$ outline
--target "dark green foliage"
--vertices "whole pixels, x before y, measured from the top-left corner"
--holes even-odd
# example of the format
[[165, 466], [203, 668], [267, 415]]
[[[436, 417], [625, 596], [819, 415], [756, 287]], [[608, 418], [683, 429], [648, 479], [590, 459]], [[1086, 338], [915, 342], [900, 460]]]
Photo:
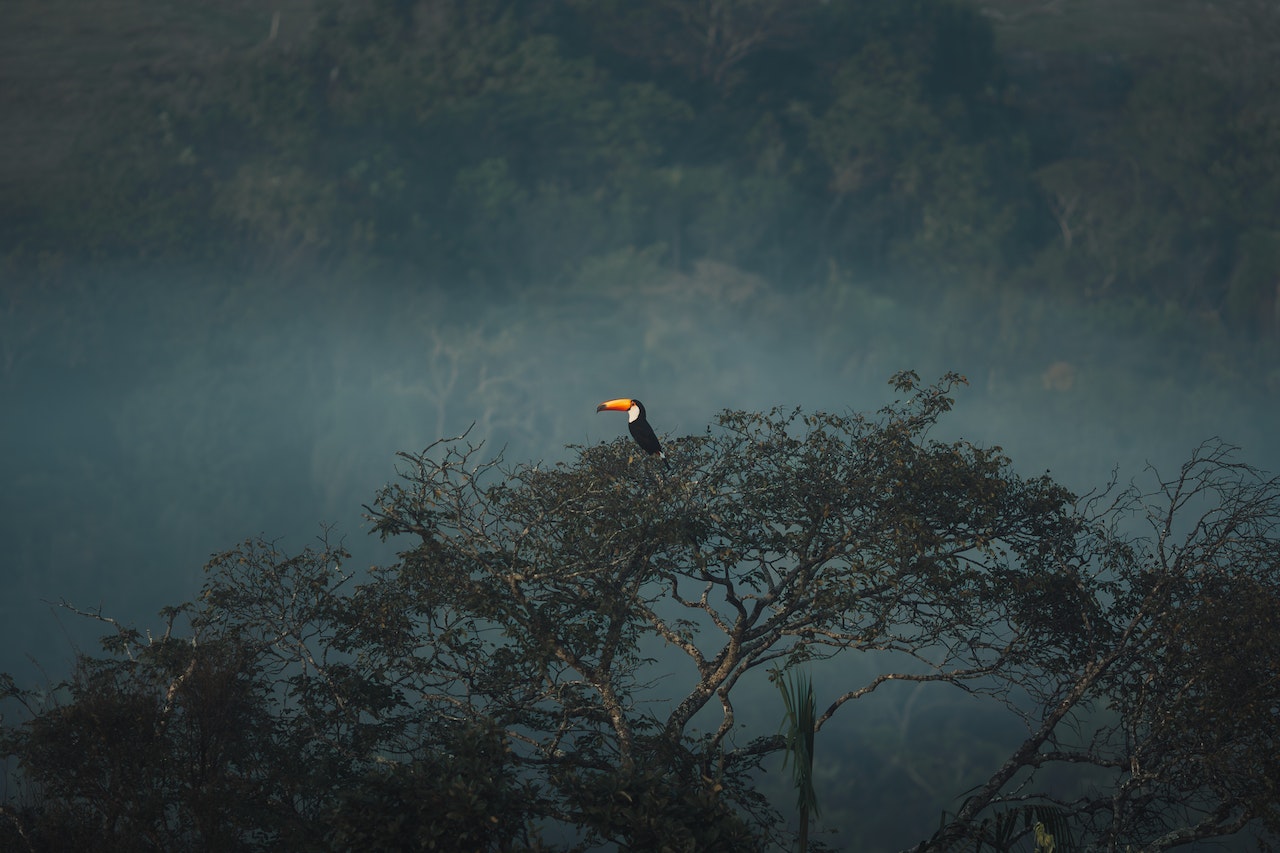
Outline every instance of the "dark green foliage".
[[793, 671], [789, 681], [780, 670], [770, 674], [782, 695], [786, 711], [783, 726], [786, 748], [784, 762], [791, 761], [793, 778], [797, 793], [797, 806], [800, 824], [798, 847], [800, 851], [808, 851], [809, 820], [820, 816], [813, 776], [816, 706], [811, 679]]
[[499, 732], [461, 731], [448, 739], [448, 753], [430, 753], [403, 763], [390, 761], [369, 769], [338, 793], [333, 815], [324, 819], [332, 827], [331, 848], [337, 850], [488, 850], [533, 849], [525, 827], [537, 795], [514, 778], [508, 748]]
[[657, 850], [688, 853], [703, 851], [731, 852], [763, 850], [766, 846], [758, 830], [737, 814], [725, 796], [723, 786], [715, 780], [700, 775], [696, 764], [686, 755], [673, 760], [671, 767], [655, 763], [651, 768], [628, 773], [604, 773], [572, 770], [556, 780], [556, 787], [573, 807], [572, 818], [580, 825], [591, 828], [595, 836], [629, 851]]
[[160, 850], [189, 847], [226, 850], [247, 844], [267, 825], [275, 826], [285, 818], [270, 803], [279, 796], [262, 751], [272, 725], [262, 704], [263, 685], [251, 653], [231, 640], [212, 640], [198, 649], [167, 636], [140, 648], [125, 640], [137, 655], [120, 660], [84, 658], [64, 697], [31, 720], [17, 740], [15, 731], [6, 732], [7, 747], [19, 756], [24, 782], [40, 795], [19, 820], [35, 849]]
[[91, 126], [47, 186], [18, 182], [0, 200], [5, 262], [24, 274], [111, 259], [146, 265], [186, 262], [244, 271], [309, 271], [319, 266], [402, 271], [441, 287], [483, 285], [500, 291], [536, 282], [562, 286], [593, 261], [621, 252], [654, 256], [678, 271], [704, 260], [733, 264], [791, 287], [807, 282], [889, 281], [989, 300], [994, 289], [1130, 308], [1150, 322], [1173, 313], [1189, 326], [1213, 331], [1216, 323], [1274, 340], [1277, 259], [1266, 243], [1277, 229], [1277, 119], [1261, 81], [1275, 76], [1265, 33], [1275, 32], [1275, 13], [1257, 4], [1231, 4], [1186, 52], [1148, 48], [1123, 59], [1061, 52], [1053, 42], [1002, 54], [988, 11], [951, 1], [793, 3], [782, 0], [528, 3], [509, 0], [362, 3], [324, 0], [289, 42], [140, 64], [96, 106]]
[[[1070, 813], [1060, 807], [1041, 804], [1030, 804], [996, 812], [970, 828], [966, 837], [951, 843], [947, 853], [977, 853], [989, 849], [994, 853], [1005, 853], [1016, 850], [1030, 850], [1034, 853], [1071, 853], [1078, 849], [1074, 839]], [[944, 813], [941, 823], [945, 829], [948, 821], [948, 815]]]

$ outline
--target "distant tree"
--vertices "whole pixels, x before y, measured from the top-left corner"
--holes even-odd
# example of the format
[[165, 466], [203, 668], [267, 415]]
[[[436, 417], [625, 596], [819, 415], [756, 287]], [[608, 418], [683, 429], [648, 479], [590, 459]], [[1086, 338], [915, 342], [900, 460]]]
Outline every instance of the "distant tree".
[[601, 4], [577, 3], [586, 15], [595, 20], [599, 36], [605, 39], [613, 50], [633, 57], [657, 70], [676, 69], [689, 81], [706, 85], [724, 94], [742, 81], [740, 66], [758, 52], [792, 45], [814, 13], [802, 4], [790, 3], [785, 0], [742, 0], [738, 3], [719, 0], [660, 0], [648, 4], [609, 2]]
[[826, 62], [822, 97], [793, 101], [787, 116], [803, 131], [810, 174], [823, 181], [825, 253], [864, 269], [938, 270], [950, 266], [974, 273], [1001, 265], [1017, 231], [1018, 210], [1027, 203], [1026, 144], [1009, 111], [994, 97], [1003, 83], [989, 25], [972, 12], [955, 4], [922, 2], [883, 6], [878, 13], [861, 9], [863, 28], [854, 44]]
[[[339, 544], [291, 555], [254, 541], [214, 558], [199, 601], [166, 612], [190, 623], [190, 637], [144, 635], [116, 626], [105, 659], [88, 658], [52, 702], [7, 686], [31, 714], [2, 732], [25, 787], [4, 804], [0, 843], [43, 850], [96, 841], [98, 849], [355, 848], [519, 849], [612, 844], [635, 850], [749, 850], [784, 843], [780, 816], [757, 790], [754, 775], [765, 758], [805, 744], [846, 705], [898, 680], [987, 698], [995, 711], [1017, 715], [1030, 734], [919, 849], [943, 849], [996, 836], [1011, 846], [1037, 832], [1108, 847], [1157, 849], [1255, 826], [1277, 831], [1274, 743], [1279, 488], [1210, 446], [1151, 496], [1132, 491], [1082, 504], [1047, 477], [1020, 478], [999, 450], [931, 439], [959, 376], [926, 387], [909, 373], [893, 380], [905, 397], [876, 416], [726, 412], [706, 434], [667, 441], [671, 470], [656, 469], [625, 440], [580, 449], [567, 464], [511, 466], [459, 438], [402, 457], [407, 467], [368, 506], [376, 533], [405, 543], [398, 562], [354, 575]], [[878, 655], [880, 673], [864, 683], [824, 683], [825, 710], [795, 690], [789, 734], [735, 734], [742, 692], [801, 662], [857, 653]], [[1039, 776], [1060, 765], [1092, 767], [1088, 795], [1062, 796]], [[1144, 506], [1153, 513], [1154, 540], [1125, 538], [1115, 526]]]

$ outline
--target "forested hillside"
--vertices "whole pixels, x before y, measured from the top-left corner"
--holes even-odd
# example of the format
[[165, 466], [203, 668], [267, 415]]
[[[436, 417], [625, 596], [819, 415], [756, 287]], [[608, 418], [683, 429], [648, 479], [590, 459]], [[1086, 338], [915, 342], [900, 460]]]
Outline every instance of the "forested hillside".
[[1145, 324], [1181, 328], [1223, 350], [1227, 335], [1274, 342], [1280, 331], [1280, 107], [1266, 80], [1280, 77], [1274, 7], [1262, 2], [1147, 4], [900, 2], [651, 2], [292, 2], [268, 9], [231, 2], [177, 12], [140, 1], [114, 10], [13, 3], [6, 76], [23, 85], [7, 95], [6, 165], [0, 199], [6, 274], [52, 278], [81, 264], [212, 265], [234, 272], [304, 273], [314, 268], [406, 272], [431, 287], [481, 287], [493, 293], [575, 282], [586, 265], [623, 253], [682, 271], [706, 259], [737, 266], [783, 288], [839, 287], [850, 282], [924, 296], [939, 288], [976, 297], [1049, 293]]

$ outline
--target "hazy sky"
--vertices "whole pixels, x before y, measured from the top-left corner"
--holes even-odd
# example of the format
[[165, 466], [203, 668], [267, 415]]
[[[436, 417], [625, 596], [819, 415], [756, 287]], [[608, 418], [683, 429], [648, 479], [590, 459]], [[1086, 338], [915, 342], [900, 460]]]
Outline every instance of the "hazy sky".
[[336, 524], [361, 563], [386, 557], [365, 534], [360, 505], [394, 475], [395, 450], [417, 450], [439, 437], [467, 429], [513, 461], [565, 459], [565, 444], [588, 444], [625, 435], [625, 418], [594, 412], [597, 402], [617, 396], [640, 396], [660, 434], [702, 433], [720, 409], [773, 407], [873, 411], [892, 399], [887, 377], [909, 367], [928, 380], [951, 368], [971, 378], [937, 435], [1002, 445], [1025, 473], [1051, 472], [1078, 492], [1100, 485], [1115, 465], [1127, 480], [1149, 460], [1168, 468], [1214, 434], [1243, 446], [1244, 459], [1275, 468], [1265, 397], [1231, 399], [1229, 390], [1194, 387], [1181, 360], [1160, 352], [1158, 340], [1110, 339], [1063, 316], [1033, 354], [1011, 359], [985, 334], [964, 331], [992, 306], [910, 305], [850, 288], [837, 301], [828, 290], [777, 291], [757, 280], [708, 268], [625, 287], [601, 281], [496, 300], [370, 281], [236, 284], [158, 276], [145, 281], [87, 280], [72, 308], [58, 293], [4, 317], [9, 365], [3, 386], [5, 578], [1, 669], [21, 671], [33, 655], [56, 677], [66, 672], [71, 637], [85, 640], [74, 619], [52, 616], [45, 602], [64, 599], [146, 627], [159, 607], [195, 596], [208, 555], [258, 533], [300, 548], [327, 522]]

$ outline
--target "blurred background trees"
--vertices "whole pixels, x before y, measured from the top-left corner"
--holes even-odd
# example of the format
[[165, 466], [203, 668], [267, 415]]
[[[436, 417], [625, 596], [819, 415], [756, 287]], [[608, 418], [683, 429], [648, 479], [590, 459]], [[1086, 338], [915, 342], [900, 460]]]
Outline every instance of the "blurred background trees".
[[[732, 264], [788, 289], [821, 284], [835, 271], [856, 281], [984, 293], [994, 287], [1186, 315], [1195, 322], [1273, 340], [1276, 336], [1277, 114], [1259, 71], [1276, 63], [1262, 34], [1277, 29], [1274, 9], [1245, 0], [1211, 6], [1189, 1], [1155, 12], [1135, 0], [1127, 18], [1082, 4], [1011, 12], [998, 3], [743, 2], [561, 3], [512, 0], [353, 3], [317, 0], [284, 5], [277, 21], [228, 3], [217, 29], [198, 16], [163, 24], [204, 34], [199, 50], [180, 52], [145, 30], [147, 58], [114, 65], [95, 105], [75, 104], [81, 130], [52, 167], [11, 174], [0, 186], [6, 264], [16, 271], [103, 260], [212, 263], [244, 270], [301, 270], [340, 263], [366, 269], [407, 268], [439, 287], [478, 286], [503, 291], [537, 282], [569, 282], [585, 263], [621, 251], [654, 252], [674, 270], [703, 259]], [[95, 73], [87, 62], [54, 67], [70, 81]], [[12, 159], [39, 143], [14, 135]], [[56, 49], [61, 32], [45, 21], [46, 48]]]

